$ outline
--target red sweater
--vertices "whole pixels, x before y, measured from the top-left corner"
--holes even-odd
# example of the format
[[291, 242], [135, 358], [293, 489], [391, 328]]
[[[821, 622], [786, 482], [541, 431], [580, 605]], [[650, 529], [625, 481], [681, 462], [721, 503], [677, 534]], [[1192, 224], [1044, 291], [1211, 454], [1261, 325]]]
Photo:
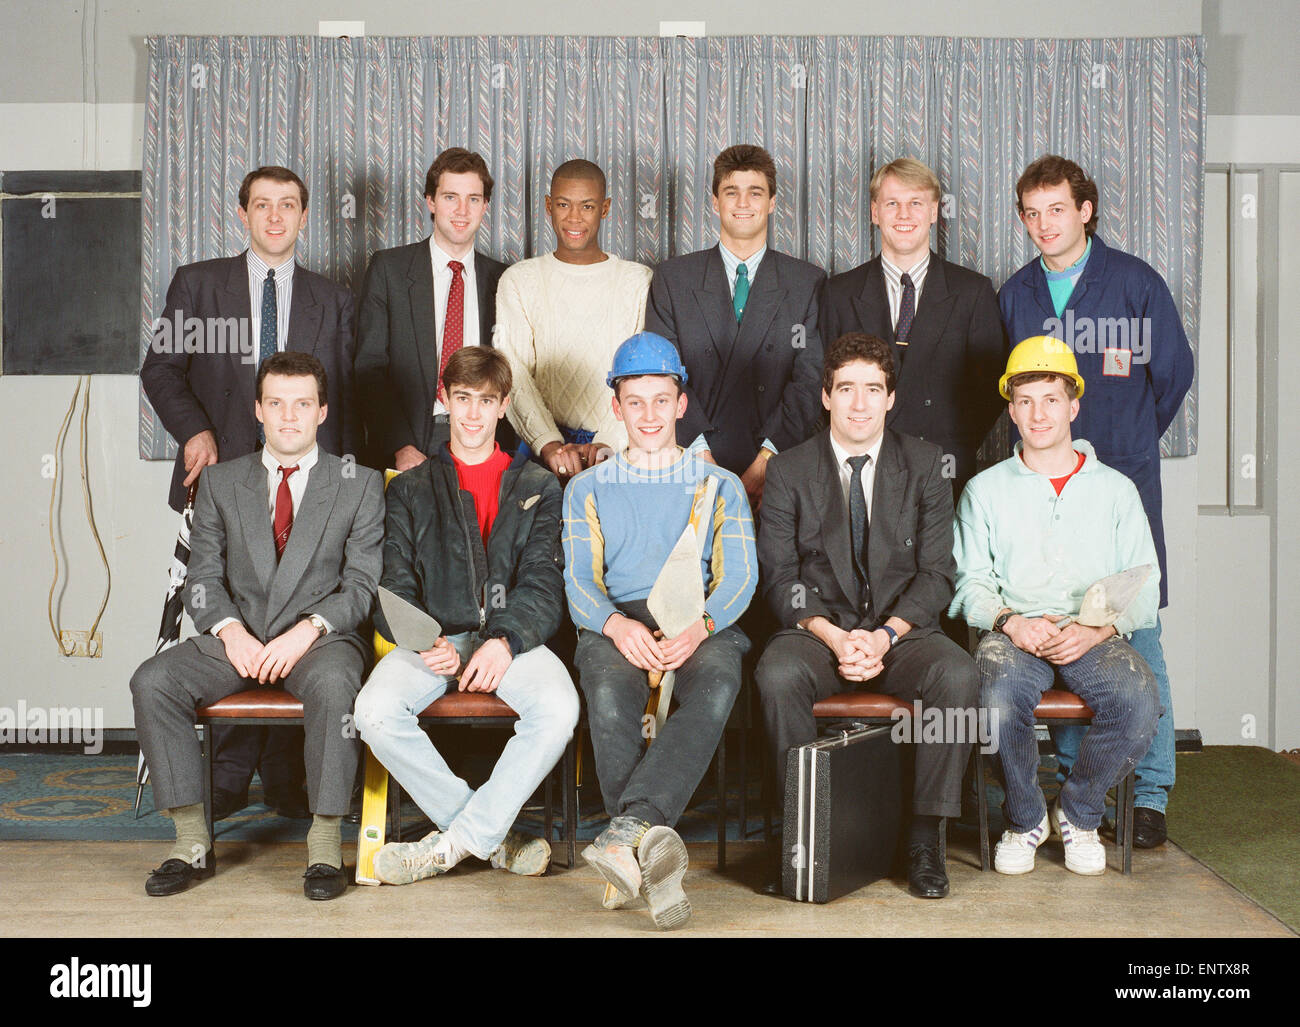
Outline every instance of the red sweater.
[[466, 464], [451, 454], [456, 468], [460, 487], [473, 495], [481, 536], [486, 546], [498, 510], [501, 477], [511, 462], [511, 456], [503, 451], [495, 443], [493, 453], [486, 461], [478, 464]]

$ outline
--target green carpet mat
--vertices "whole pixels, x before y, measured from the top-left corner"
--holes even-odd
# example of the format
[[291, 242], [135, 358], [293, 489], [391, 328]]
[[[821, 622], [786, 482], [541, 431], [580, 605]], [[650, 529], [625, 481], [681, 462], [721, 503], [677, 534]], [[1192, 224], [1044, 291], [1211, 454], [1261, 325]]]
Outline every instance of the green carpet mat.
[[1177, 784], [1171, 795], [1168, 816], [1169, 839], [1292, 928], [1300, 933], [1300, 892], [1296, 879], [1300, 864], [1300, 766], [1267, 748], [1247, 746], [1207, 746], [1201, 753], [1185, 753], [1177, 755]]

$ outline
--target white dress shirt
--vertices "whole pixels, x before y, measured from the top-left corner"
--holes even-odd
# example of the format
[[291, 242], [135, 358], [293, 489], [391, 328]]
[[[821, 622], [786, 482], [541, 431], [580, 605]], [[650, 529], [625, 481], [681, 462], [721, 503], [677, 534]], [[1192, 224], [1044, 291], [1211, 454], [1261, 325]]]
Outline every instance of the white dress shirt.
[[[296, 517], [305, 493], [309, 473], [319, 460], [319, 446], [313, 446], [311, 450], [297, 461], [298, 471], [288, 476], [288, 481], [294, 516]], [[274, 521], [275, 505], [281, 477], [279, 461], [273, 456], [268, 448], [264, 447], [261, 451], [261, 460], [267, 470], [268, 492], [269, 500], [268, 505], [269, 513]]]
[[[298, 470], [287, 477], [295, 520], [301, 505], [305, 493], [309, 474], [319, 460], [319, 450], [316, 445], [311, 450], [297, 461]], [[261, 451], [261, 461], [267, 472], [268, 498], [268, 515], [274, 523], [275, 505], [281, 478], [279, 461], [273, 456], [268, 448], [263, 447]], [[213, 635], [219, 635], [220, 631], [229, 624], [237, 622], [236, 618], [225, 618], [213, 626], [210, 630]], [[327, 633], [332, 629], [328, 623], [321, 618], [326, 625]]]
[[[480, 341], [480, 333], [474, 253], [472, 249], [464, 258], [454, 258], [438, 247], [431, 233], [429, 240], [432, 262], [433, 290], [435, 305], [435, 325], [437, 344], [437, 367], [441, 367], [443, 335], [452, 277], [448, 262], [453, 259], [459, 259], [465, 269], [461, 272], [464, 288], [463, 346], [477, 346]], [[435, 399], [433, 415], [445, 414], [448, 410], [439, 400]]]
[[731, 294], [734, 300], [737, 273], [739, 264], [744, 263], [751, 287], [759, 266], [766, 252], [766, 245], [761, 247], [747, 258], [743, 260], [728, 250], [726, 246], [719, 242], [718, 246], [723, 262]]
[[[861, 484], [869, 526], [871, 518], [875, 473], [883, 438], [883, 434], [867, 452], [870, 458], [863, 467], [861, 475]], [[829, 440], [836, 459], [844, 501], [847, 509], [849, 501], [849, 489], [852, 478], [852, 468], [848, 461], [851, 454], [838, 443], [832, 433]]]
[[[882, 271], [884, 275], [891, 316], [891, 326], [896, 329], [900, 312], [902, 293], [901, 276], [904, 271], [891, 263], [882, 253], [881, 257]], [[921, 294], [930, 259], [930, 253], [928, 249], [919, 262], [905, 272], [909, 275], [915, 288], [915, 297], [914, 314], [919, 308]]]

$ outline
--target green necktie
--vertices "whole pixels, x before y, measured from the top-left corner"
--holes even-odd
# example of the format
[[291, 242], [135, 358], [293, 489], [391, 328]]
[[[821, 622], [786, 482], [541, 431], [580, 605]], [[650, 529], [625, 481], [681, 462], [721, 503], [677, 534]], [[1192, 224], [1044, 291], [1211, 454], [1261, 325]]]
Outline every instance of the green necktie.
[[737, 323], [741, 322], [750, 289], [747, 266], [741, 262], [737, 267], [733, 301], [733, 307]]

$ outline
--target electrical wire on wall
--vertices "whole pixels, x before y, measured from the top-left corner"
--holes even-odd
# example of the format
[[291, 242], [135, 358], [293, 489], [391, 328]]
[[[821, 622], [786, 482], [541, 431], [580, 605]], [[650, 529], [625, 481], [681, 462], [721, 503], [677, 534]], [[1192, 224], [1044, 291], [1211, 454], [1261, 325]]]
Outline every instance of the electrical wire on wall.
[[54, 613], [54, 596], [59, 582], [60, 566], [55, 530], [56, 526], [55, 506], [62, 472], [62, 452], [68, 429], [77, 405], [78, 399], [82, 400], [80, 424], [80, 472], [86, 516], [106, 574], [106, 581], [103, 599], [87, 636], [87, 656], [97, 656], [95, 635], [106, 607], [111, 590], [111, 570], [95, 523], [87, 463], [88, 419], [90, 396], [90, 375], [79, 378], [70, 404], [59, 431], [54, 452], [55, 464], [49, 511], [49, 531], [54, 564], [54, 574], [49, 595], [47, 610], [49, 622], [62, 656], [71, 657], [75, 652], [75, 645], [72, 650], [65, 647], [61, 628]]

